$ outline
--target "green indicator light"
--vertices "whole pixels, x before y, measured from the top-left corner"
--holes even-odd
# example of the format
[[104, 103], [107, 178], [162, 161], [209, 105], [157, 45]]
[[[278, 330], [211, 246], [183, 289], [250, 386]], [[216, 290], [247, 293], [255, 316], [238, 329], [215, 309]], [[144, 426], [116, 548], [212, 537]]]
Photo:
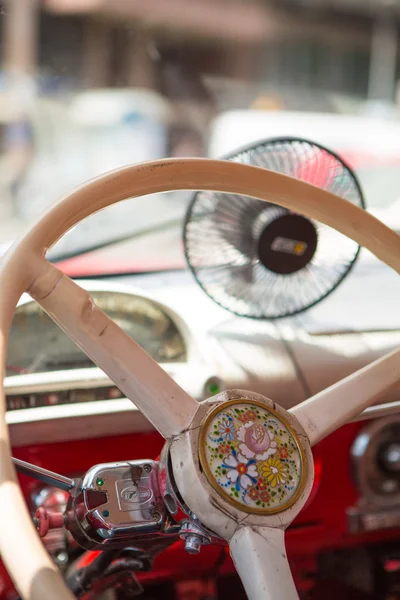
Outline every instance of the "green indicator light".
[[103, 486], [105, 482], [104, 483], [104, 479], [100, 478], [97, 478], [96, 482], [97, 486], [101, 487]]
[[110, 514], [108, 510], [104, 510], [103, 509], [102, 514], [104, 517], [109, 517], [109, 513]]
[[217, 382], [213, 382], [209, 384], [209, 392], [213, 395], [214, 395], [220, 392], [220, 387]]

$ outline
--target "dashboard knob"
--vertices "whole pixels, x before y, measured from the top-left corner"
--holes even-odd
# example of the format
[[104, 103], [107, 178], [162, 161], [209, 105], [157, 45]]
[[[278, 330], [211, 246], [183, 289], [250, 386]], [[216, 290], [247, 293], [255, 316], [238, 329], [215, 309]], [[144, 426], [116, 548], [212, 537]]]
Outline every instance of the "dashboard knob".
[[379, 458], [382, 465], [387, 471], [394, 473], [400, 473], [400, 442], [392, 442], [382, 447], [379, 453]]

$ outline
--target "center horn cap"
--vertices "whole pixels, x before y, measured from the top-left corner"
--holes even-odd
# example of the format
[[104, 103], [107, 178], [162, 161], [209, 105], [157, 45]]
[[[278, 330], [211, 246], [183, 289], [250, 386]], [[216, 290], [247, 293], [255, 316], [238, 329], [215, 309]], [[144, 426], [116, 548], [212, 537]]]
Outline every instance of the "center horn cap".
[[217, 492], [232, 505], [244, 512], [262, 515], [275, 514], [287, 509], [295, 503], [303, 489], [306, 478], [305, 457], [296, 433], [283, 416], [261, 402], [239, 399], [226, 402], [216, 407], [206, 418], [201, 429], [199, 443], [200, 462], [208, 481]]

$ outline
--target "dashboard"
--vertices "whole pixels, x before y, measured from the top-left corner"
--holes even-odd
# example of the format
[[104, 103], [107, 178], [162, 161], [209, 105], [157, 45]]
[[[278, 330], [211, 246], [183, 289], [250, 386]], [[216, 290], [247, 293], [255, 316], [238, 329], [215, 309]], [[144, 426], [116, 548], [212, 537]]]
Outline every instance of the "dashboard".
[[[145, 349], [178, 384], [199, 401], [225, 389], [247, 389], [270, 397], [285, 408], [289, 408], [397, 347], [400, 342], [400, 323], [396, 299], [400, 294], [400, 279], [388, 269], [370, 265], [364, 258], [332, 296], [302, 315], [279, 321], [256, 321], [235, 316], [220, 307], [205, 295], [186, 270], [82, 281], [77, 282], [91, 293], [96, 303]], [[151, 425], [113, 383], [51, 320], [35, 302], [25, 295], [21, 300], [12, 323], [7, 361], [7, 375], [4, 382], [7, 400], [7, 417], [14, 447], [42, 442], [48, 443], [153, 430]], [[392, 414], [400, 409], [400, 385], [367, 412], [372, 416]], [[375, 281], [379, 280], [379, 285], [371, 287], [371, 267]], [[387, 310], [376, 312], [379, 305]]]
[[[134, 339], [189, 393], [199, 401], [226, 388], [247, 389], [267, 395], [287, 409], [398, 346], [400, 342], [400, 327], [395, 298], [400, 295], [399, 277], [385, 269], [373, 275], [380, 278], [380, 285], [371, 287], [371, 271], [361, 263], [336, 292], [319, 306], [298, 317], [279, 322], [258, 322], [231, 315], [208, 298], [185, 271], [160, 273], [93, 281], [78, 281], [79, 285], [90, 291], [97, 305], [111, 317]], [[133, 404], [123, 396], [110, 379], [84, 355], [29, 297], [22, 297], [12, 325], [5, 383], [10, 433], [14, 456], [70, 476], [81, 473], [94, 464], [127, 458], [156, 458], [164, 441]], [[393, 529], [400, 526], [400, 452], [398, 444], [399, 431], [400, 391], [397, 387], [358, 420], [343, 427], [314, 447], [315, 487], [309, 502], [288, 532], [288, 554], [295, 558], [294, 571], [310, 570], [310, 560], [332, 548], [355, 546], [393, 538]], [[180, 575], [186, 557], [183, 551], [170, 549], [160, 563], [164, 577], [172, 579]], [[32, 481], [22, 477], [21, 483], [28, 503], [33, 506], [36, 490]], [[200, 570], [216, 561], [214, 550], [210, 545], [197, 563]], [[381, 305], [390, 307], [371, 319], [371, 312]], [[57, 556], [60, 540], [52, 539], [52, 555]], [[361, 291], [361, 303], [355, 303]]]

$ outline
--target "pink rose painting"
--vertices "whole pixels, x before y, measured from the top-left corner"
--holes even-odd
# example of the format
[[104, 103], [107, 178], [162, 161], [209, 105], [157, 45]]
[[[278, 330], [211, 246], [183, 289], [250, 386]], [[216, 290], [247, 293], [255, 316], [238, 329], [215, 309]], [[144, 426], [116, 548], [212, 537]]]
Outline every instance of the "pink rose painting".
[[239, 450], [246, 458], [250, 459], [254, 458], [258, 460], [264, 460], [275, 454], [277, 445], [272, 431], [264, 426], [253, 422], [254, 421], [249, 421], [239, 428], [237, 433], [237, 437], [242, 443], [239, 444]]

